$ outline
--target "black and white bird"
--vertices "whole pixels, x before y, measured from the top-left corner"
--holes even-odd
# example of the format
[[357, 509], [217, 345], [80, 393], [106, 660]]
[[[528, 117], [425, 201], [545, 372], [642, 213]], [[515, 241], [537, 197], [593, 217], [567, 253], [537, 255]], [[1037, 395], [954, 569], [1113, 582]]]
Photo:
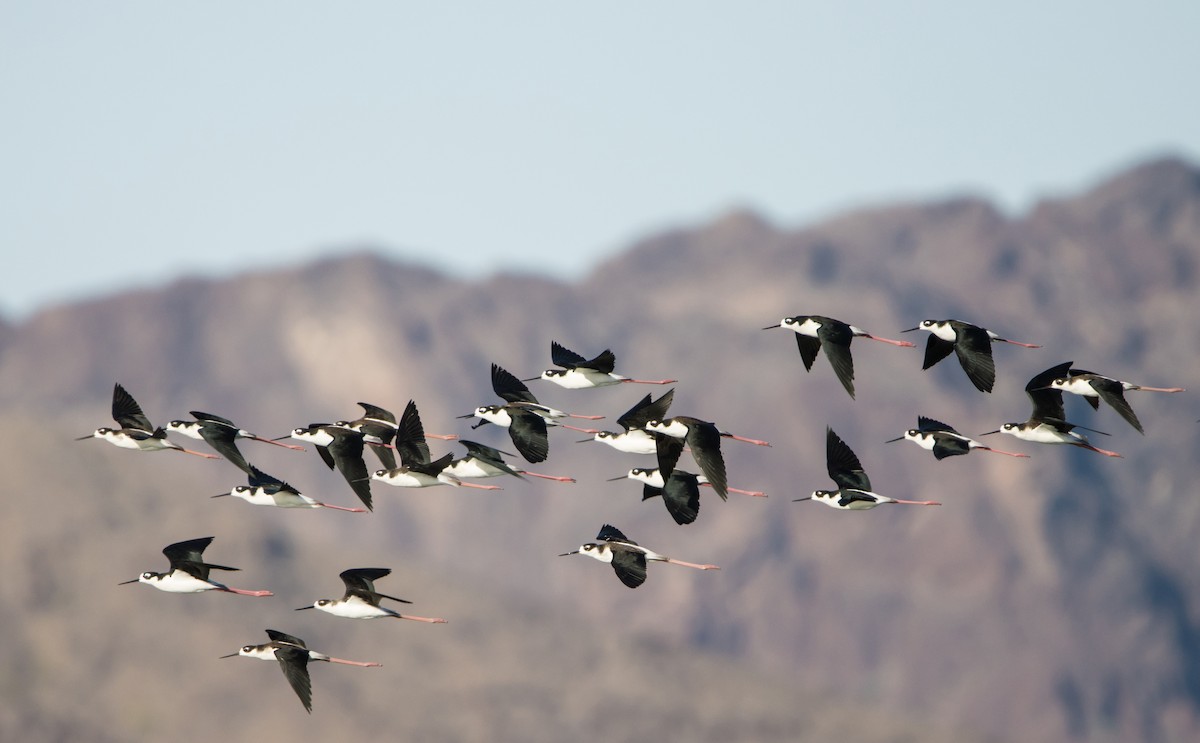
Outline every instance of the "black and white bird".
[[723, 498], [727, 498], [728, 488], [725, 462], [721, 449], [721, 432], [714, 423], [688, 416], [677, 416], [661, 420], [650, 420], [644, 425], [647, 431], [659, 434], [656, 440], [658, 466], [663, 478], [669, 478], [686, 444], [701, 471], [718, 495]]
[[925, 450], [932, 451], [936, 459], [940, 460], [951, 456], [964, 455], [975, 449], [1022, 458], [1028, 458], [1027, 454], [1010, 452], [986, 446], [959, 433], [947, 424], [919, 415], [917, 428], [908, 430], [903, 436], [888, 440], [885, 444], [905, 440], [912, 441]]
[[611, 564], [618, 578], [629, 588], [635, 588], [645, 582], [647, 575], [646, 571], [648, 562], [657, 561], [703, 570], [718, 570], [719, 566], [708, 564], [701, 564], [682, 561], [649, 550], [628, 539], [623, 533], [613, 526], [604, 524], [597, 536], [597, 542], [583, 544], [579, 549], [558, 556], [567, 556], [577, 554], [584, 554], [602, 562]]
[[1098, 409], [1101, 399], [1105, 402], [1140, 433], [1144, 433], [1143, 427], [1123, 394], [1127, 391], [1145, 391], [1169, 393], [1176, 393], [1186, 391], [1180, 387], [1162, 388], [1137, 385], [1084, 370], [1071, 368], [1065, 375], [1057, 377], [1050, 382], [1049, 388], [1082, 396], [1094, 409]]
[[345, 586], [345, 593], [341, 599], [319, 599], [309, 606], [301, 607], [295, 610], [319, 609], [335, 616], [356, 619], [395, 618], [431, 623], [446, 623], [446, 619], [422, 617], [400, 613], [379, 604], [384, 598], [403, 603], [411, 603], [409, 601], [377, 592], [374, 587], [374, 581], [389, 575], [392, 571], [387, 568], [356, 568], [343, 571], [340, 576]]
[[595, 429], [588, 429], [562, 423], [561, 419], [570, 417], [594, 420], [603, 417], [568, 413], [541, 404], [524, 383], [506, 370], [494, 363], [490, 366], [493, 391], [504, 400], [505, 404], [479, 406], [473, 413], [457, 417], [462, 418], [478, 417], [480, 421], [474, 428], [490, 423], [507, 429], [514, 446], [523, 458], [532, 463], [544, 462], [549, 452], [548, 426], [558, 426], [591, 434], [596, 433]]
[[806, 370], [810, 371], [819, 351], [823, 348], [839, 380], [851, 397], [855, 397], [854, 380], [854, 367], [850, 347], [854, 338], [861, 337], [901, 347], [915, 347], [913, 343], [885, 338], [868, 333], [864, 330], [832, 318], [814, 315], [806, 316], [784, 317], [779, 324], [765, 327], [764, 330], [783, 328], [795, 331], [797, 345]]
[[994, 387], [995, 375], [992, 345], [995, 341], [1028, 348], [1038, 348], [1042, 346], [1009, 340], [985, 328], [958, 320], [927, 320], [922, 321], [919, 326], [902, 331], [909, 332], [925, 330], [931, 333], [928, 339], [922, 370], [928, 369], [946, 357], [953, 351], [973, 385], [981, 391], [990, 393]]
[[236, 486], [228, 492], [210, 496], [214, 498], [230, 496], [239, 498], [251, 504], [284, 508], [301, 508], [310, 509], [323, 508], [360, 513], [367, 512], [364, 508], [338, 506], [321, 502], [303, 494], [291, 485], [250, 465], [248, 480], [249, 484]]
[[809, 495], [794, 500], [794, 502], [813, 500], [840, 510], [867, 510], [883, 504], [921, 505], [934, 506], [941, 504], [934, 501], [916, 501], [895, 499], [873, 492], [870, 480], [855, 454], [831, 428], [827, 427], [826, 444], [827, 469], [829, 476], [838, 486], [838, 490], [815, 490]]
[[674, 389], [670, 389], [655, 401], [648, 394], [618, 418], [617, 423], [623, 428], [623, 432], [597, 431], [591, 439], [584, 439], [579, 442], [597, 441], [604, 443], [619, 451], [637, 454], [657, 454], [657, 434], [649, 433], [644, 427], [650, 420], [663, 420], [673, 400]]
[[220, 656], [220, 658], [245, 657], [269, 661], [273, 660], [278, 661], [283, 674], [307, 711], [311, 714], [312, 706], [312, 695], [310, 675], [307, 666], [310, 661], [321, 661], [363, 667], [382, 667], [381, 663], [355, 661], [337, 658], [308, 649], [302, 639], [272, 629], [266, 629], [270, 642], [257, 645], [245, 645], [236, 653]]
[[256, 597], [273, 596], [272, 592], [264, 590], [257, 591], [233, 588], [209, 579], [209, 570], [238, 571], [238, 568], [206, 563], [203, 560], [203, 553], [215, 537], [204, 537], [171, 544], [163, 549], [163, 554], [169, 559], [170, 569], [167, 573], [144, 572], [136, 579], [123, 582], [119, 585], [141, 582], [165, 592], [176, 593], [197, 593], [214, 590]]
[[1075, 429], [1081, 429], [1104, 435], [1109, 434], [1066, 422], [1063, 404], [1062, 391], [1051, 387], [1053, 380], [1068, 377], [1072, 362], [1065, 362], [1037, 374], [1027, 383], [1025, 390], [1032, 404], [1032, 413], [1027, 421], [1005, 423], [998, 429], [981, 435], [1005, 433], [1026, 441], [1045, 444], [1072, 445], [1111, 457], [1122, 457], [1118, 453], [1098, 448], [1091, 444], [1084, 435]]
[[350, 429], [344, 425], [317, 423], [308, 426], [294, 429], [290, 435], [291, 438], [313, 444], [325, 464], [331, 469], [337, 469], [368, 510], [373, 510], [370, 477], [364, 458], [364, 434]]
[[646, 380], [629, 378], [614, 373], [615, 363], [615, 356], [611, 350], [607, 349], [593, 359], [587, 359], [581, 355], [566, 348], [557, 342], [552, 340], [551, 349], [552, 364], [562, 368], [545, 370], [541, 375], [523, 381], [546, 380], [566, 389], [586, 389], [626, 383], [653, 384], [663, 385], [676, 383], [674, 379]]
[[507, 453], [486, 445], [467, 440], [460, 440], [459, 443], [466, 447], [468, 452], [466, 456], [454, 460], [443, 470], [444, 474], [460, 479], [482, 479], [506, 475], [516, 476], [519, 480], [526, 476], [566, 483], [576, 483], [575, 478], [542, 474], [508, 465], [503, 458]]
[[120, 428], [100, 427], [91, 434], [77, 438], [78, 441], [94, 438], [102, 439], [118, 447], [143, 451], [175, 450], [209, 459], [218, 459], [218, 456], [186, 449], [168, 439], [166, 430], [161, 427], [155, 427], [146, 416], [136, 401], [118, 382], [114, 387], [111, 413]]
[[189, 411], [195, 420], [171, 420], [166, 427], [168, 433], [177, 433], [194, 439], [206, 441], [220, 455], [248, 474], [251, 474], [251, 466], [240, 451], [236, 443], [237, 439], [245, 439], [262, 442], [293, 450], [303, 451], [303, 447], [284, 443], [259, 436], [239, 427], [230, 420], [220, 416], [199, 411]]

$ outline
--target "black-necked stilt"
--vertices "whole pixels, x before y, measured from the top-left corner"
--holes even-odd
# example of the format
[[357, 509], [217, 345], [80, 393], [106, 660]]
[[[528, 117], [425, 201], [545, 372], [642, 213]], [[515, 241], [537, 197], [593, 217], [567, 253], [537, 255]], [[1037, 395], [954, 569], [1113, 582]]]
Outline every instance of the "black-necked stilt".
[[468, 452], [467, 456], [454, 460], [442, 471], [446, 474], [461, 479], [480, 479], [506, 475], [510, 475], [523, 479], [523, 475], [560, 482], [575, 483], [576, 479], [568, 477], [548, 475], [512, 467], [505, 462], [503, 457], [506, 453], [489, 446], [467, 440], [459, 440], [460, 444], [467, 448]]
[[305, 427], [294, 429], [289, 437], [314, 444], [321, 458], [330, 469], [336, 468], [368, 509], [373, 511], [370, 478], [364, 459], [364, 436], [361, 432], [352, 430], [343, 425], [315, 423]]
[[98, 428], [92, 434], [76, 438], [80, 441], [93, 438], [99, 438], [122, 448], [150, 451], [174, 450], [210, 459], [218, 459], [218, 456], [186, 449], [168, 440], [166, 430], [161, 427], [156, 427], [149, 421], [136, 401], [118, 382], [114, 387], [112, 406], [112, 417], [121, 427], [116, 429], [105, 427]]
[[657, 384], [662, 385], [676, 383], [674, 379], [652, 380], [635, 379], [614, 374], [615, 356], [612, 351], [607, 349], [593, 359], [589, 360], [552, 340], [551, 349], [552, 362], [561, 369], [547, 369], [539, 376], [524, 381], [533, 381], [539, 379], [550, 381], [565, 389], [581, 389], [601, 387], [624, 383]]
[[988, 435], [1003, 432], [1024, 440], [1036, 443], [1073, 445], [1111, 457], [1121, 457], [1118, 453], [1098, 448], [1091, 444], [1084, 435], [1073, 430], [1078, 428], [1106, 435], [1105, 433], [1066, 422], [1061, 391], [1050, 386], [1054, 380], [1068, 376], [1072, 362], [1064, 362], [1034, 376], [1027, 384], [1025, 390], [1032, 403], [1033, 410], [1029, 419], [1022, 423], [1006, 423], [999, 429], [981, 434]]
[[309, 606], [301, 607], [295, 610], [318, 609], [336, 616], [357, 619], [372, 619], [384, 617], [407, 619], [429, 623], [446, 623], [446, 619], [421, 617], [413, 615], [401, 614], [385, 607], [380, 606], [380, 601], [385, 598], [402, 603], [412, 603], [406, 600], [380, 593], [374, 590], [374, 581], [389, 575], [392, 571], [387, 568], [357, 568], [344, 571], [339, 575], [345, 585], [345, 593], [341, 599], [320, 599]]
[[166, 427], [168, 433], [178, 433], [194, 439], [206, 441], [220, 455], [248, 474], [251, 474], [251, 467], [238, 448], [235, 440], [242, 438], [263, 442], [289, 449], [302, 451], [303, 447], [271, 440], [242, 429], [228, 419], [212, 414], [196, 411], [189, 412], [196, 419], [192, 421], [178, 420], [170, 421]]
[[616, 420], [622, 428], [624, 432], [597, 431], [591, 439], [583, 439], [580, 443], [594, 440], [604, 443], [622, 452], [638, 454], [657, 454], [657, 435], [647, 432], [644, 427], [648, 421], [664, 419], [673, 399], [674, 388], [653, 401], [649, 393]]
[[228, 492], [211, 496], [214, 498], [230, 496], [239, 498], [251, 504], [284, 508], [327, 508], [344, 511], [363, 513], [367, 509], [344, 507], [323, 503], [302, 494], [295, 488], [286, 482], [263, 472], [250, 464], [250, 471], [248, 477], [249, 485], [236, 486]]
[[1079, 369], [1069, 369], [1067, 374], [1053, 379], [1048, 386], [1053, 389], [1082, 396], [1094, 409], [1098, 409], [1100, 400], [1106, 402], [1140, 433], [1144, 433], [1142, 425], [1123, 395], [1125, 391], [1146, 391], [1170, 393], [1186, 391], [1179, 387], [1165, 388], [1151, 387], [1134, 384]]
[[814, 500], [835, 508], [845, 510], [866, 510], [883, 504], [892, 503], [907, 505], [941, 505], [934, 501], [915, 501], [895, 499], [872, 492], [870, 480], [853, 451], [843, 442], [831, 428], [827, 427], [826, 457], [828, 475], [838, 486], [837, 490], [815, 490], [808, 496], [796, 499], [794, 501]]
[[965, 455], [974, 448], [1015, 457], [1028, 458], [1027, 454], [1015, 453], [988, 447], [959, 433], [947, 424], [919, 415], [917, 428], [908, 430], [903, 436], [889, 440], [885, 443], [908, 440], [927, 450], [932, 451], [936, 459], [940, 460], [950, 456]]
[[970, 380], [977, 389], [990, 393], [994, 387], [995, 370], [992, 352], [992, 342], [1001, 342], [1028, 348], [1040, 348], [1040, 345], [1017, 342], [1002, 337], [991, 331], [976, 325], [952, 319], [938, 321], [926, 319], [917, 327], [908, 329], [901, 332], [925, 330], [931, 333], [927, 343], [922, 370], [928, 369], [946, 357], [953, 351]]
[[445, 472], [453, 459], [453, 455], [447, 454], [433, 462], [413, 462], [390, 469], [378, 469], [371, 475], [371, 479], [396, 487], [419, 488], [446, 485], [491, 490], [502, 489], [497, 486], [463, 482], [458, 478]]
[[854, 369], [850, 346], [854, 337], [862, 337], [902, 347], [916, 347], [913, 343], [885, 338], [867, 333], [859, 328], [829, 317], [812, 315], [783, 318], [778, 325], [766, 326], [764, 330], [780, 327], [794, 331], [799, 351], [806, 369], [810, 371], [820, 349], [823, 348], [838, 378], [850, 396], [854, 399]]
[[632, 589], [640, 586], [646, 579], [646, 570], [648, 561], [660, 561], [702, 570], [719, 570], [717, 565], [691, 563], [671, 558], [647, 549], [630, 540], [621, 532], [613, 526], [604, 524], [596, 538], [600, 542], [583, 544], [579, 549], [558, 556], [566, 556], [582, 553], [602, 562], [611, 564], [621, 582]]
[[312, 704], [311, 682], [307, 666], [309, 661], [321, 661], [363, 667], [382, 667], [380, 663], [355, 661], [337, 658], [308, 649], [303, 640], [273, 629], [265, 630], [272, 641], [258, 645], [245, 645], [236, 653], [220, 656], [221, 659], [240, 656], [264, 660], [277, 660], [285, 677], [307, 711], [311, 714]]
[[238, 568], [205, 563], [202, 554], [215, 537], [204, 537], [171, 544], [163, 549], [163, 554], [169, 559], [170, 569], [167, 573], [144, 572], [136, 579], [123, 582], [119, 585], [141, 582], [163, 591], [174, 593], [196, 593], [215, 590], [256, 597], [273, 596], [272, 592], [264, 590], [256, 591], [233, 588], [209, 579], [209, 571], [213, 569], [237, 572]]

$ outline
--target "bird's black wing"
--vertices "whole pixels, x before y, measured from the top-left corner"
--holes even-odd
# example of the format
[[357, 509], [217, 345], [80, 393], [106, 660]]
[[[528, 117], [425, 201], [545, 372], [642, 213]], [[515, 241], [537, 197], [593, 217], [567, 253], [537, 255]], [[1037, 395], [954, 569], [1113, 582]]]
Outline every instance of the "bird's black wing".
[[308, 712], [311, 713], [312, 705], [311, 699], [312, 695], [310, 678], [307, 666], [309, 659], [309, 651], [303, 648], [287, 646], [276, 648], [274, 652], [283, 673], [288, 682]]
[[950, 456], [963, 455], [969, 453], [969, 445], [962, 439], [955, 436], [935, 436], [935, 442], [932, 451], [936, 459], [940, 460]]
[[585, 363], [586, 359], [582, 356], [564, 347], [556, 341], [552, 341], [551, 348], [551, 358], [554, 365], [568, 369], [574, 368]]
[[843, 489], [839, 490], [839, 496], [838, 504], [843, 507], [847, 507], [854, 502], [860, 502], [877, 503], [877, 499], [865, 492], [855, 489]]
[[727, 498], [728, 487], [725, 464], [720, 447], [721, 441], [720, 431], [714, 424], [705, 422], [695, 422], [690, 424], [686, 440], [694, 458], [716, 493], [723, 499]]
[[954, 349], [954, 342], [944, 340], [930, 333], [927, 341], [922, 369], [927, 370], [948, 356]]
[[394, 425], [396, 424], [396, 418], [392, 412], [384, 408], [367, 403], [359, 402], [358, 405], [362, 408], [364, 412], [363, 418], [370, 419], [374, 421], [380, 421]]
[[425, 438], [425, 434], [419, 412], [414, 401], [410, 399], [401, 417], [394, 438], [394, 445], [402, 463], [410, 466], [417, 463], [425, 463], [430, 461], [430, 452]]
[[285, 492], [299, 494], [299, 491], [288, 483], [262, 471], [250, 464], [250, 469], [248, 481], [251, 487], [260, 487], [265, 489], [268, 493]]
[[203, 419], [199, 430], [203, 439], [219, 454], [247, 474], [251, 474], [251, 466], [242, 454], [236, 444], [236, 429], [220, 423], [213, 424]]
[[393, 572], [388, 568], [353, 568], [341, 572], [339, 576], [348, 591], [353, 590], [365, 591], [371, 593], [375, 592], [373, 581], [383, 578]]
[[577, 364], [578, 367], [593, 369], [601, 373], [610, 374], [615, 370], [615, 355], [611, 350], [607, 349], [594, 358]]
[[871, 491], [870, 481], [856, 455], [840, 438], [831, 428], [827, 428], [827, 468], [828, 474], [841, 490], [852, 489]]
[[992, 392], [995, 380], [995, 369], [992, 354], [992, 342], [985, 329], [970, 325], [955, 325], [956, 339], [953, 347], [960, 364], [975, 387], [984, 392]]
[[548, 456], [548, 437], [545, 419], [535, 413], [525, 410], [509, 409], [511, 420], [509, 428], [510, 438], [520, 454], [525, 460], [531, 463], [543, 462]]
[[436, 477], [450, 464], [453, 459], [453, 454], [447, 453], [437, 460], [432, 462], [424, 462], [414, 463], [407, 465], [409, 470], [427, 475], [432, 477]]
[[843, 323], [834, 321], [826, 321], [821, 324], [818, 333], [822, 346], [839, 380], [853, 399], [855, 395], [854, 386], [854, 366], [850, 348], [850, 344], [853, 339], [853, 334], [849, 327]]
[[369, 510], [373, 510], [370, 477], [363, 456], [364, 445], [362, 435], [350, 430], [338, 430], [333, 433], [334, 437], [328, 448], [328, 453], [351, 488]]
[[677, 524], [684, 525], [694, 522], [698, 515], [699, 505], [699, 488], [698, 481], [695, 475], [676, 470], [665, 483], [662, 493], [662, 497], [668, 511]]
[[923, 432], [931, 432], [942, 431], [952, 433], [957, 433], [952, 427], [947, 424], [941, 422], [924, 416], [918, 416], [918, 431]]
[[114, 387], [111, 413], [113, 418], [122, 428], [138, 430], [148, 432], [153, 432], [155, 428], [145, 415], [136, 401], [118, 382]]
[[652, 402], [649, 393], [642, 400], [617, 419], [617, 423], [627, 431], [632, 429], [644, 427], [649, 420], [663, 420], [673, 400], [674, 388], [665, 393], [657, 400]]
[[1048, 387], [1055, 379], [1067, 377], [1072, 363], [1068, 361], [1055, 366], [1041, 372], [1030, 379], [1026, 386], [1025, 390], [1033, 405], [1032, 419], [1066, 421], [1061, 390], [1051, 389]]
[[655, 432], [651, 432], [655, 438], [657, 461], [660, 474], [666, 479], [670, 477], [684, 449], [684, 440]]
[[631, 588], [636, 588], [645, 582], [647, 576], [645, 555], [639, 551], [614, 550], [612, 566], [622, 583]]
[[[1088, 382], [1097, 392], [1103, 400], [1117, 412], [1140, 433], [1144, 433], [1143, 427], [1131, 407], [1125, 399], [1123, 385], [1118, 381], [1102, 377], [1094, 377]], [[1093, 398], [1084, 397], [1095, 405], [1097, 401]]]
[[272, 641], [294, 645], [301, 648], [306, 648], [305, 642], [299, 638], [287, 634], [273, 629], [266, 629], [266, 632]]
[[215, 537], [198, 538], [171, 544], [165, 547], [162, 551], [173, 567], [179, 562], [188, 562], [203, 563], [203, 551], [210, 545]]
[[629, 539], [617, 528], [609, 524], [603, 524], [596, 537], [597, 540], [613, 542], [613, 541], [636, 545], [636, 543]]
[[811, 371], [811, 368], [820, 350], [821, 342], [819, 339], [797, 333], [794, 333], [798, 349], [806, 370]]
[[525, 402], [538, 403], [537, 399], [523, 382], [506, 370], [493, 362], [491, 366], [491, 376], [494, 393], [507, 402]]
[[502, 458], [506, 453], [491, 447], [467, 440], [458, 441], [467, 448], [469, 456], [486, 463], [506, 473], [521, 479], [525, 479], [522, 475], [506, 463]]

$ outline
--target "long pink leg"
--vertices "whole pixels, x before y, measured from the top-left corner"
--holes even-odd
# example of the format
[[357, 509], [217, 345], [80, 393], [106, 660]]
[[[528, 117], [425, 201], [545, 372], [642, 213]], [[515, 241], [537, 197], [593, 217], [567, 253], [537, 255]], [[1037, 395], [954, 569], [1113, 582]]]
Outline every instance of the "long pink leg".
[[864, 334], [862, 337], [886, 343], [900, 347], [915, 347], [915, 344], [911, 342], [898, 340], [889, 339], [869, 334]]
[[225, 586], [220, 590], [240, 595], [259, 597], [273, 596], [274, 594], [270, 591], [265, 590], [259, 591], [240, 589]]
[[658, 384], [657, 385], [673, 384], [678, 382], [673, 379], [653, 380], [643, 380], [628, 378], [620, 380], [623, 383]]
[[348, 512], [361, 513], [366, 512], [366, 509], [354, 507], [344, 507], [323, 503], [318, 503], [321, 507]]
[[498, 490], [503, 489], [499, 486], [493, 485], [487, 485], [460, 481], [453, 484], [457, 487], [463, 487], [487, 490]]
[[208, 459], [220, 459], [220, 456], [196, 451], [180, 447], [180, 448], [174, 450], [176, 450], [185, 453], [202, 457]]
[[703, 570], [719, 570], [719, 566], [708, 564], [700, 564], [683, 561], [671, 558], [666, 558], [665, 561], [669, 563], [683, 566]]
[[393, 617], [400, 619], [404, 619], [429, 623], [447, 623], [447, 620], [440, 618], [431, 618], [412, 615], [394, 614]]
[[458, 440], [460, 437], [456, 434], [441, 434], [427, 433], [424, 435], [428, 438], [432, 438], [442, 440]]
[[984, 450], [999, 454], [1009, 455], [1010, 456], [1024, 458], [1028, 458], [1029, 455], [1021, 453], [1016, 453], [984, 446], [976, 447]]
[[293, 450], [301, 451], [305, 450], [303, 446], [288, 444], [257, 436], [251, 436], [252, 440], [258, 441], [274, 445]]
[[592, 429], [584, 428], [573, 426], [568, 424], [558, 423], [557, 426], [568, 429], [591, 434], [599, 433], [599, 429]]
[[336, 663], [362, 667], [382, 667], [382, 663], [368, 662], [362, 662], [336, 658], [334, 657], [326, 657], [325, 660], [332, 663]]
[[1122, 458], [1122, 455], [1113, 451], [1106, 450], [1093, 446], [1095, 445], [1081, 443], [1077, 443], [1076, 445], [1089, 450], [1111, 457]]
[[745, 437], [726, 432], [722, 432], [721, 435], [723, 437], [756, 445], [770, 447], [771, 445], [769, 442]]
[[767, 497], [765, 493], [761, 491], [755, 491], [740, 489], [732, 487], [728, 487], [727, 490], [737, 493], [749, 496], [758, 497]]
[[934, 501], [916, 501], [896, 499], [893, 499], [887, 502], [905, 505], [935, 506], [940, 506], [941, 503]]
[[1143, 386], [1135, 386], [1131, 389], [1137, 390], [1157, 392], [1172, 393], [1182, 392], [1186, 389], [1180, 387], [1166, 388], [1162, 388]]
[[605, 416], [599, 415], [588, 415], [569, 413], [568, 417], [579, 419], [590, 420], [599, 420], [604, 419]]
[[525, 470], [518, 470], [519, 474], [550, 480], [561, 482], [573, 483], [577, 482], [574, 478], [562, 476], [555, 476], [536, 473]]
[[1010, 340], [1008, 339], [994, 338], [995, 341], [1003, 342], [1022, 347], [1029, 348], [1042, 348], [1042, 345], [1024, 343]]

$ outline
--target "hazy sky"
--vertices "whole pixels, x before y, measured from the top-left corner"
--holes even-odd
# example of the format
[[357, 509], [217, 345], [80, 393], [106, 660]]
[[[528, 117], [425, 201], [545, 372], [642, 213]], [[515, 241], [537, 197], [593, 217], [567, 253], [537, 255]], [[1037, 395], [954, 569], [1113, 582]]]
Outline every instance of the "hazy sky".
[[1073, 192], [1146, 156], [1173, 153], [1200, 160], [1200, 97], [1196, 96], [1200, 2], [1125, 3], [934, 0], [927, 2], [561, 2], [448, 3], [263, 1], [241, 2], [0, 2], [0, 312], [18, 318], [45, 304], [163, 280], [187, 271], [220, 274], [369, 244], [475, 276], [505, 265], [573, 276], [653, 229], [699, 222], [736, 206], [751, 206], [781, 224], [794, 225], [852, 206], [898, 197], [930, 198], [968, 189], [1018, 209], [1039, 196]]

